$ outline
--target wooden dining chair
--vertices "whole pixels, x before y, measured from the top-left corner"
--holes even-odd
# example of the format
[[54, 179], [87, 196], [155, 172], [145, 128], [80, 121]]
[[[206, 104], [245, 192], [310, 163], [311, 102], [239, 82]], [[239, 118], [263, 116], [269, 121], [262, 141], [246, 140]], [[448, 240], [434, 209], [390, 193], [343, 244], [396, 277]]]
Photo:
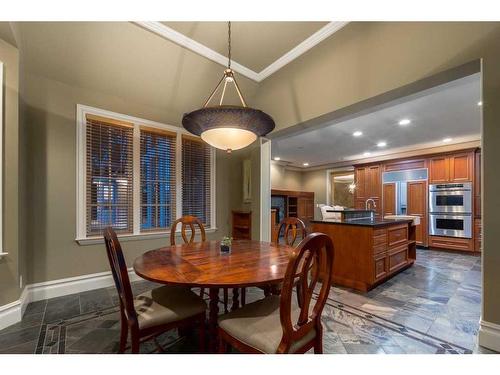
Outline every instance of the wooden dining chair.
[[121, 246], [113, 229], [109, 227], [104, 230], [104, 237], [108, 259], [119, 298], [120, 305], [121, 327], [119, 353], [124, 353], [130, 330], [132, 353], [139, 353], [139, 343], [152, 339], [166, 331], [176, 328], [181, 330], [198, 323], [200, 329], [199, 340], [200, 351], [204, 351], [204, 339], [206, 312], [206, 304], [204, 300], [188, 289], [175, 286], [163, 286], [138, 295], [134, 298], [132, 291], [127, 268]]
[[300, 232], [299, 241], [303, 240], [307, 234], [306, 227], [303, 221], [298, 218], [294, 217], [287, 217], [282, 220], [276, 233], [276, 238], [272, 239], [277, 245], [280, 241], [280, 233], [283, 232], [284, 243], [289, 246], [294, 246]]
[[[189, 244], [194, 243], [196, 232], [196, 226], [198, 227], [200, 234], [201, 242], [206, 242], [206, 234], [204, 226], [200, 219], [194, 216], [186, 215], [174, 221], [171, 227], [170, 240], [171, 247], [172, 246], [176, 245], [176, 231], [178, 224], [181, 224], [181, 236], [185, 244]], [[229, 311], [228, 310], [228, 289], [224, 287], [223, 292], [223, 299], [225, 312]], [[205, 293], [205, 289], [200, 287], [200, 296], [203, 297]], [[186, 233], [186, 229], [189, 227], [191, 233], [189, 239]]]
[[[329, 293], [332, 279], [332, 269], [334, 257], [334, 250], [332, 241], [327, 235], [320, 233], [312, 233], [303, 239], [291, 255], [284, 278], [282, 291], [280, 296], [272, 295], [224, 315], [220, 316], [218, 320], [219, 344], [219, 352], [225, 354], [228, 344], [243, 353], [304, 353], [314, 347], [314, 353], [323, 353], [323, 329], [321, 321], [321, 315]], [[321, 285], [318, 295], [313, 296], [321, 275]], [[298, 282], [301, 288], [293, 288]], [[325, 270], [320, 276], [319, 270]], [[297, 293], [294, 300], [294, 289]]]
[[[206, 235], [204, 226], [200, 219], [194, 216], [189, 216], [187, 215], [175, 220], [171, 227], [170, 242], [172, 246], [176, 244], [176, 229], [178, 224], [181, 224], [181, 235], [184, 243], [189, 244], [193, 243], [195, 238], [196, 233], [195, 226], [198, 226], [200, 233], [201, 238], [201, 242], [206, 242]], [[189, 240], [186, 234], [186, 228], [189, 226], [191, 233]]]
[[[273, 240], [273, 243], [278, 244], [280, 243], [280, 235], [283, 231], [283, 239], [285, 244], [293, 247], [298, 238], [300, 242], [302, 240], [306, 237], [307, 233], [306, 227], [303, 221], [298, 218], [294, 217], [285, 217], [280, 223], [277, 231], [276, 232], [276, 236]], [[279, 294], [281, 289], [281, 284], [269, 285], [259, 287], [264, 291], [264, 295], [267, 296], [271, 294]]]

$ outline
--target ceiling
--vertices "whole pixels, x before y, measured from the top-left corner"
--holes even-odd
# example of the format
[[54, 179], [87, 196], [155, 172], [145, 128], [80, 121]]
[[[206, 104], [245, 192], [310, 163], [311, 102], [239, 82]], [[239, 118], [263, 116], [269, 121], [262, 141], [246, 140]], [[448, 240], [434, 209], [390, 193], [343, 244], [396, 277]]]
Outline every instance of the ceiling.
[[[75, 97], [83, 104], [89, 104], [93, 101], [100, 103], [103, 97], [111, 98], [115, 101], [126, 101], [145, 108], [144, 113], [129, 113], [132, 115], [173, 125], [180, 126], [182, 115], [199, 107], [203, 104], [222, 76], [224, 67], [172, 42], [165, 40], [150, 32], [129, 22], [19, 22], [14, 24], [20, 35], [19, 45], [23, 61], [23, 68], [26, 73], [83, 90], [88, 93], [85, 99]], [[247, 102], [251, 103], [257, 88], [257, 83], [239, 75], [238, 82]], [[239, 100], [233, 89], [227, 93], [228, 103], [238, 104]]]
[[[232, 34], [232, 59], [254, 71], [259, 72], [326, 25], [329, 22], [231, 22]], [[227, 43], [228, 29], [227, 22], [161, 22], [167, 26], [227, 57]]]
[[[290, 166], [304, 168], [303, 163], [309, 163], [308, 168], [354, 160], [366, 159], [397, 152], [408, 151], [424, 148], [447, 145], [480, 139], [481, 107], [477, 105], [480, 98], [480, 75], [478, 73], [419, 93], [411, 98], [402, 98], [380, 110], [344, 121], [333, 124], [323, 124], [317, 129], [289, 136], [273, 139], [272, 148], [273, 157], [280, 157], [280, 162]], [[402, 126], [397, 123], [402, 119], [411, 119], [410, 125]], [[388, 146], [381, 148], [377, 147], [378, 142], [386, 142]], [[353, 137], [354, 131], [361, 131], [363, 136]], [[453, 138], [448, 142], [442, 142], [446, 138]], [[370, 155], [363, 154], [370, 151]]]

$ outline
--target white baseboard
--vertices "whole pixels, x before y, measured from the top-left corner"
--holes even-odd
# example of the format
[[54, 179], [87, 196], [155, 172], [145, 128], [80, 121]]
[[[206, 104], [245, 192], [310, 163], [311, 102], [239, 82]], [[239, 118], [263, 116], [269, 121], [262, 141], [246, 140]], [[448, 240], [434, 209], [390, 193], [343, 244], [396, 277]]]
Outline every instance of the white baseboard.
[[[27, 305], [31, 302], [68, 295], [107, 287], [114, 285], [114, 282], [110, 271], [79, 276], [26, 285], [19, 299], [6, 305], [0, 306], [0, 330], [5, 328], [20, 321], [26, 309]], [[133, 268], [129, 268], [128, 273], [131, 282], [142, 279], [134, 273]]]
[[493, 323], [485, 321], [481, 319], [480, 324], [478, 337], [479, 341], [479, 345], [495, 351], [500, 353], [500, 325]]
[[20, 321], [26, 309], [28, 303], [27, 300], [27, 288], [24, 288], [19, 299], [8, 304], [0, 306], [0, 330], [5, 328]]

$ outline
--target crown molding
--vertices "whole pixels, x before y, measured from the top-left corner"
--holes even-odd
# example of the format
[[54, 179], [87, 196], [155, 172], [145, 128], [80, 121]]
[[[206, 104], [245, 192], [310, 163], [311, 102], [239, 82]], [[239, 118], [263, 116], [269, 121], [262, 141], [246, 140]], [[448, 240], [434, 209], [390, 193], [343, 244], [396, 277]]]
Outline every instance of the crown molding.
[[259, 82], [265, 79], [312, 48], [347, 25], [350, 22], [338, 21], [332, 21], [320, 29], [302, 42], [258, 73]]
[[[348, 22], [340, 21], [332, 21], [323, 27], [285, 54], [272, 63], [261, 71], [257, 72], [233, 60], [230, 67], [235, 71], [256, 82], [260, 82], [303, 54], [348, 24]], [[217, 52], [173, 29], [157, 21], [136, 21], [135, 24], [160, 36], [194, 52], [202, 56], [223, 66], [227, 66], [227, 57]]]

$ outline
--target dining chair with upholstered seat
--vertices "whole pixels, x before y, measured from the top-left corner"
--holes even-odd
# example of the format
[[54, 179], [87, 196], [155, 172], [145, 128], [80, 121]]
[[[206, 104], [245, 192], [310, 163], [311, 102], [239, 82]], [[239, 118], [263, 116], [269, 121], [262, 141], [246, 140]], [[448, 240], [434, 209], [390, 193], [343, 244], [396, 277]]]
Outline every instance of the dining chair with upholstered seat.
[[[333, 243], [327, 235], [320, 233], [312, 233], [303, 239], [291, 255], [284, 278], [281, 296], [271, 295], [255, 302], [248, 304], [242, 308], [220, 316], [218, 321], [219, 343], [219, 353], [225, 353], [228, 344], [241, 352], [248, 353], [304, 353], [313, 347], [315, 353], [323, 353], [321, 315], [329, 293], [331, 284], [334, 255]], [[321, 276], [321, 286], [318, 293], [314, 291]], [[298, 284], [301, 288], [293, 288]], [[294, 296], [294, 289], [296, 293], [296, 300]]]
[[[297, 240], [301, 241], [306, 237], [307, 233], [306, 227], [303, 221], [298, 218], [294, 217], [286, 217], [281, 221], [277, 231], [276, 230], [276, 235], [272, 242], [279, 245], [280, 241], [281, 233], [283, 233], [283, 243], [289, 246], [294, 246]], [[259, 287], [264, 291], [264, 295], [267, 296], [271, 294], [280, 294], [281, 284], [271, 285]]]
[[104, 237], [108, 259], [119, 298], [121, 322], [121, 329], [119, 349], [119, 353], [124, 353], [130, 332], [132, 353], [139, 353], [139, 347], [141, 342], [156, 338], [160, 334], [175, 328], [180, 329], [190, 327], [196, 324], [200, 327], [199, 341], [200, 351], [204, 351], [204, 339], [206, 312], [206, 304], [203, 299], [188, 289], [175, 286], [163, 286], [138, 295], [134, 298], [132, 291], [127, 268], [120, 243], [113, 229], [109, 227], [104, 230]]
[[[181, 225], [181, 231], [180, 231], [182, 239], [185, 244], [190, 244], [194, 242], [196, 234], [196, 226], [198, 227], [200, 234], [201, 243], [206, 241], [206, 234], [204, 226], [200, 219], [194, 216], [186, 215], [174, 221], [171, 227], [170, 240], [171, 247], [172, 246], [176, 245], [176, 231], [179, 224]], [[223, 299], [225, 311], [226, 313], [228, 310], [228, 289], [224, 287], [223, 291], [224, 295]], [[200, 296], [203, 297], [205, 293], [205, 289], [201, 287], [200, 292]], [[189, 227], [191, 233], [189, 239], [186, 233], [186, 229]]]

